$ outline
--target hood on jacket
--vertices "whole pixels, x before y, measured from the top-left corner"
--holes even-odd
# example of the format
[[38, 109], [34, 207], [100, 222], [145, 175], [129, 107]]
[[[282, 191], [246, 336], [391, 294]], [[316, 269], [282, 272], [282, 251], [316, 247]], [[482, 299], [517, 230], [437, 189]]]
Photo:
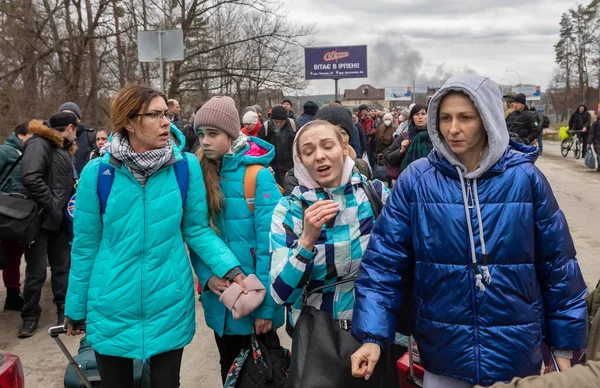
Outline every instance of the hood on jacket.
[[44, 124], [41, 120], [31, 120], [28, 125], [29, 132], [42, 138], [48, 141], [61, 148], [64, 148], [65, 144], [65, 141], [67, 141], [67, 145], [70, 143], [66, 151], [71, 155], [75, 154], [77, 147], [75, 143], [71, 143], [66, 139], [57, 131]]
[[[428, 129], [430, 137], [436, 151], [440, 154], [453, 166], [459, 167], [463, 172], [465, 178], [470, 179], [479, 178], [499, 161], [505, 153], [509, 144], [509, 135], [507, 130], [502, 102], [502, 96], [498, 85], [489, 78], [467, 74], [451, 77], [433, 97], [429, 103], [428, 116]], [[465, 167], [447, 144], [438, 128], [439, 122], [439, 110], [441, 99], [451, 91], [459, 91], [464, 93], [472, 100], [479, 112], [488, 136], [488, 144], [483, 153], [478, 168], [468, 174]]]
[[21, 141], [18, 137], [14, 132], [12, 132], [5, 141], [5, 145], [7, 145], [12, 147], [22, 152], [23, 151], [23, 147]]
[[233, 155], [227, 155], [223, 157], [222, 164], [222, 171], [227, 171], [234, 170], [243, 165], [261, 165], [267, 168], [275, 156], [275, 149], [273, 145], [261, 139], [253, 137], [248, 137], [248, 143], [241, 151]]
[[589, 110], [588, 109], [587, 106], [584, 104], [580, 104], [577, 108], [576, 112], [580, 114], [579, 109], [580, 107], [584, 107], [584, 111], [580, 113], [585, 113]]
[[[311, 176], [301, 161], [296, 151], [296, 145], [298, 140], [301, 136], [301, 133], [306, 129], [304, 125], [297, 133], [294, 139], [293, 148], [293, 154], [294, 172], [300, 186], [302, 186], [308, 189], [316, 189], [321, 187]], [[355, 163], [349, 155], [346, 158], [342, 175], [342, 185], [344, 185], [351, 179]]]

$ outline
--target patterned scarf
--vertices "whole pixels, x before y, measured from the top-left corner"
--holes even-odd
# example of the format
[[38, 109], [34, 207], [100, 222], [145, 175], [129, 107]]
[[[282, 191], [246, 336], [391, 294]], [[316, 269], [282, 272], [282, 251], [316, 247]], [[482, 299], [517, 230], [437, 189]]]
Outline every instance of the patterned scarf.
[[230, 149], [226, 155], [234, 155], [238, 154], [241, 150], [245, 148], [249, 141], [249, 138], [244, 133], [240, 133], [238, 137], [238, 138], [233, 141], [231, 146]]
[[110, 144], [107, 148], [114, 157], [124, 163], [127, 168], [134, 176], [143, 187], [148, 178], [168, 162], [173, 156], [172, 140], [168, 139], [166, 147], [155, 149], [140, 153], [136, 153], [131, 146], [128, 137], [124, 136], [120, 133], [115, 133]]

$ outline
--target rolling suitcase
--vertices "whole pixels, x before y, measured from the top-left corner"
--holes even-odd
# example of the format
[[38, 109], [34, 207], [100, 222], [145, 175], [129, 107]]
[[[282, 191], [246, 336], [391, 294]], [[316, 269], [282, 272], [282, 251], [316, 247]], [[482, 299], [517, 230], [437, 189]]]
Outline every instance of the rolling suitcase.
[[[69, 361], [69, 364], [65, 372], [64, 383], [65, 388], [96, 388], [103, 387], [98, 369], [95, 353], [84, 337], [80, 340], [80, 347], [76, 356], [72, 356], [58, 335], [67, 333], [66, 327], [60, 326], [56, 326], [49, 329], [49, 334], [57, 343]], [[148, 363], [144, 363], [140, 360], [134, 360], [134, 374], [132, 377], [134, 380], [134, 387], [139, 388], [145, 388], [150, 387], [150, 368]]]
[[22, 366], [20, 359], [15, 355], [0, 350], [0, 388], [24, 388], [24, 378]]
[[420, 364], [420, 362], [417, 345], [413, 345], [412, 337], [408, 337], [408, 350], [397, 362], [399, 379], [401, 388], [412, 388], [416, 387], [418, 388], [423, 387], [424, 368]]

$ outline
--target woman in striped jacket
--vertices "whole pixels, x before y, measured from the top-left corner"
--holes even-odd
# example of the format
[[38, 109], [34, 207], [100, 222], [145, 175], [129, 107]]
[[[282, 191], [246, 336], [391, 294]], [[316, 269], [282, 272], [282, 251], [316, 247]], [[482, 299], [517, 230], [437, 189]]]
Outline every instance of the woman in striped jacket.
[[[296, 136], [293, 149], [294, 171], [299, 183], [290, 196], [282, 198], [275, 210], [271, 227], [271, 294], [276, 302], [292, 307], [292, 325], [298, 320], [302, 306], [302, 293], [318, 287], [356, 277], [375, 221], [373, 209], [365, 190], [367, 184], [366, 179], [356, 171], [353, 160], [348, 155], [348, 144], [339, 127], [322, 120], [316, 120], [304, 126]], [[354, 300], [354, 281], [326, 288], [309, 296], [306, 303], [314, 308], [331, 313], [332, 320], [351, 321], [353, 312]], [[389, 191], [378, 181], [374, 181], [372, 185], [383, 203], [387, 200]]]

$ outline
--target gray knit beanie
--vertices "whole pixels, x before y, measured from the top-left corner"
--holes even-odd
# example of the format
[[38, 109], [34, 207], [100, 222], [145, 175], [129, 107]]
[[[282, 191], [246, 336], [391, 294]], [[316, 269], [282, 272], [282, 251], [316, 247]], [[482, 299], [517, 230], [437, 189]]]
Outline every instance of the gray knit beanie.
[[237, 111], [234, 100], [230, 97], [226, 96], [215, 96], [205, 103], [196, 114], [194, 122], [194, 130], [196, 130], [200, 127], [214, 127], [224, 132], [233, 139], [237, 139], [241, 130], [238, 111]]

